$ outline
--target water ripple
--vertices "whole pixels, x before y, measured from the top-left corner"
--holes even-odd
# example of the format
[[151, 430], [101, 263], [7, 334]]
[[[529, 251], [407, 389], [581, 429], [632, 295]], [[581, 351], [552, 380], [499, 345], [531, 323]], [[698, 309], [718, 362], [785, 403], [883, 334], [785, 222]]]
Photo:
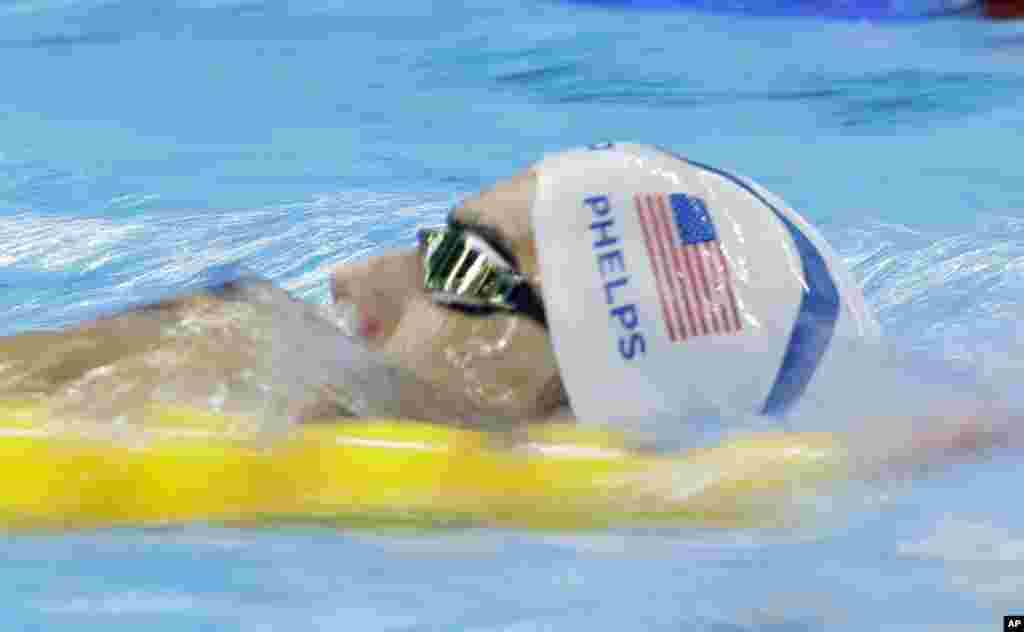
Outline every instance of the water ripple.
[[898, 225], [876, 222], [844, 229], [834, 235], [836, 246], [862, 280], [868, 300], [878, 315], [887, 334], [906, 341], [914, 347], [935, 352], [953, 360], [973, 364], [1005, 361], [1020, 365], [1013, 357], [1024, 345], [1024, 258], [1024, 221], [1010, 217], [986, 216], [979, 218], [977, 231], [950, 235], [932, 234]]
[[564, 104], [596, 104], [661, 108], [690, 108], [762, 102], [788, 102], [803, 103], [838, 126], [866, 131], [893, 126], [927, 127], [935, 121], [959, 118], [1014, 103], [1024, 86], [1024, 80], [981, 73], [936, 72], [917, 70], [901, 70], [844, 77], [813, 75], [794, 78], [789, 86], [748, 90], [707, 90], [702, 81], [685, 76], [650, 76], [613, 73], [584, 63], [552, 61], [518, 70], [497, 72], [492, 76], [495, 82], [524, 89], [546, 101]]
[[[321, 193], [303, 201], [259, 209], [212, 212], [166, 211], [137, 213], [127, 217], [71, 218], [27, 211], [0, 217], [0, 283], [19, 289], [0, 304], [6, 323], [19, 323], [18, 328], [51, 327], [174, 292], [211, 267], [232, 263], [281, 283], [297, 295], [319, 302], [328, 298], [327, 273], [332, 266], [384, 248], [411, 243], [418, 225], [438, 221], [457, 198], [454, 192], [403, 193], [354, 190]], [[110, 201], [115, 206], [127, 203], [122, 197]], [[33, 300], [26, 300], [25, 293], [30, 291]]]

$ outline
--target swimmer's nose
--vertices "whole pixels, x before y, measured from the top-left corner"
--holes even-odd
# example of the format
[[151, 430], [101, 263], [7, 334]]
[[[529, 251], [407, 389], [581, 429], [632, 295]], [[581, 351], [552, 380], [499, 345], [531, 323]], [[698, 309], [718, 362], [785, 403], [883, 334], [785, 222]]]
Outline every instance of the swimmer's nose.
[[333, 302], [348, 306], [347, 323], [351, 333], [370, 343], [381, 342], [391, 335], [400, 319], [408, 297], [416, 291], [415, 258], [409, 253], [395, 253], [367, 259], [363, 261], [339, 266], [332, 272], [331, 287]]
[[365, 313], [358, 304], [350, 300], [335, 300], [335, 309], [332, 313], [337, 323], [349, 337], [359, 339], [364, 342], [370, 342], [380, 337], [382, 327], [379, 320]]

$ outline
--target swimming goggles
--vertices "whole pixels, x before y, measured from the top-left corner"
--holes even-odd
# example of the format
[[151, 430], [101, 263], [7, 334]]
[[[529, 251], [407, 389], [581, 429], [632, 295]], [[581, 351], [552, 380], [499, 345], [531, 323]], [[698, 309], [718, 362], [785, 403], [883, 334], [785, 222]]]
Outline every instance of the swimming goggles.
[[482, 235], [455, 222], [443, 227], [420, 229], [418, 233], [419, 250], [423, 265], [424, 287], [434, 300], [449, 307], [473, 314], [485, 314], [502, 311], [526, 314], [546, 328], [547, 324], [542, 301], [527, 279], [515, 269], [514, 264]]

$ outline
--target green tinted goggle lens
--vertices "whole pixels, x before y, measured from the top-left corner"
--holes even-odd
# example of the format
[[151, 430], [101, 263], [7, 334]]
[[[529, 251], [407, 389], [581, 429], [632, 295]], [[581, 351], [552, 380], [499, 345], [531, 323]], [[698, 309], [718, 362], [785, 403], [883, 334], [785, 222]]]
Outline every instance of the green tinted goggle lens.
[[488, 307], [517, 311], [521, 308], [516, 298], [526, 281], [481, 240], [454, 226], [435, 229], [420, 229], [418, 236], [424, 271], [424, 288], [442, 302]]

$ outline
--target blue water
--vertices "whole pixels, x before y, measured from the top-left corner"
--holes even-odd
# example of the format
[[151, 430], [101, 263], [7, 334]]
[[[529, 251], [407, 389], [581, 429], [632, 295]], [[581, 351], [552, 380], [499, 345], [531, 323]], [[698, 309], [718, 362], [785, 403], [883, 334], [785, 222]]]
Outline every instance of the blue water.
[[[1020, 317], [1024, 312], [1024, 174], [1020, 140], [1024, 133], [1024, 29], [968, 19], [879, 21], [747, 16], [705, 10], [645, 10], [529, 0], [453, 3], [316, 0], [281, 1], [7, 0], [0, 7], [0, 334], [57, 326], [175, 291], [217, 264], [238, 263], [317, 303], [328, 299], [325, 267], [408, 241], [417, 225], [438, 220], [457, 199], [559, 148], [603, 140], [646, 141], [751, 176], [778, 193], [818, 224], [859, 276], [889, 338], [939, 364], [973, 374], [1011, 405], [1022, 356]], [[1024, 611], [1024, 515], [1014, 454], [897, 483], [867, 485], [800, 532], [681, 530], [571, 534], [474, 531], [445, 534], [349, 533], [323, 529], [231, 530], [208, 527], [15, 536], [0, 538], [0, 626], [5, 630], [472, 630], [922, 630], [996, 630], [1003, 614]], [[866, 386], [853, 374], [850, 389], [866, 401], [903, 410], [928, 409], [930, 397], [902, 386]], [[935, 4], [904, 5], [906, 15], [930, 13]]]

